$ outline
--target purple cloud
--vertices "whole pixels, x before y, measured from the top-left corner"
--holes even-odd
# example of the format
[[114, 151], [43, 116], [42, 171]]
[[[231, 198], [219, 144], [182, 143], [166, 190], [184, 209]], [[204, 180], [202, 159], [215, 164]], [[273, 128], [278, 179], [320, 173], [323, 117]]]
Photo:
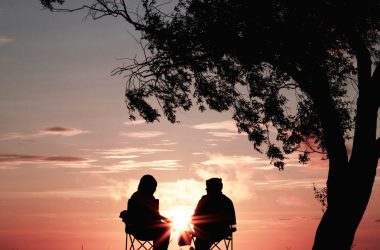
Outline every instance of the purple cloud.
[[81, 157], [67, 156], [46, 156], [34, 155], [12, 154], [0, 154], [0, 163], [16, 164], [31, 163], [29, 164], [38, 163], [86, 163], [90, 161], [89, 159]]
[[29, 134], [16, 133], [14, 132], [1, 135], [0, 136], [0, 141], [13, 140], [19, 139], [23, 140], [27, 140], [44, 137], [49, 136], [73, 136], [81, 134], [89, 133], [89, 131], [76, 128], [69, 128], [58, 126], [52, 126], [54, 127], [50, 127], [44, 128], [38, 132]]
[[75, 128], [69, 128], [58, 126], [52, 126], [54, 127], [50, 127], [42, 129], [39, 134], [44, 135], [53, 135], [68, 136], [72, 136], [81, 134], [90, 132], [88, 131]]
[[8, 43], [13, 42], [13, 39], [10, 38], [6, 36], [0, 36], [0, 46]]

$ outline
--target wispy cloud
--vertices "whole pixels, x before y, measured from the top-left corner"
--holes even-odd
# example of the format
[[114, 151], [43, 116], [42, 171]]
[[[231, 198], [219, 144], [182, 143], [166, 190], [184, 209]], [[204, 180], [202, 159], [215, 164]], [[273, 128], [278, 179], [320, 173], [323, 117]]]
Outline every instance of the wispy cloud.
[[200, 152], [194, 152], [191, 154], [196, 155], [204, 155], [206, 153]]
[[141, 157], [137, 155], [108, 155], [110, 156], [105, 156], [102, 158], [109, 159], [131, 159]]
[[240, 155], [236, 155], [228, 156], [220, 154], [208, 154], [209, 159], [200, 163], [203, 165], [208, 165], [206, 166], [213, 165], [217, 165], [223, 167], [230, 167], [244, 165], [256, 166], [269, 163], [266, 161], [260, 158], [249, 156]]
[[67, 136], [73, 136], [81, 134], [89, 133], [89, 131], [75, 128], [67, 128], [59, 126], [53, 126], [55, 127], [50, 127], [42, 129], [39, 133], [42, 135], [50, 135]]
[[85, 167], [89, 163], [95, 161], [86, 158], [73, 156], [50, 156], [34, 155], [12, 154], [0, 154], [0, 164], [9, 165], [13, 166], [23, 164], [40, 164], [40, 167], [45, 167], [49, 166], [50, 167], [53, 165], [57, 165], [69, 167]]
[[220, 132], [222, 131], [216, 132], [216, 131], [214, 132], [207, 132], [213, 136], [217, 137], [226, 138], [237, 138], [235, 137], [242, 135], [236, 132]]
[[33, 198], [87, 198], [85, 199], [92, 198], [111, 198], [115, 200], [121, 199], [126, 196], [126, 189], [128, 186], [127, 184], [122, 186], [118, 185], [110, 185], [97, 186], [83, 187], [79, 189], [71, 189], [67, 188], [63, 190], [56, 190], [52, 191], [44, 190], [40, 191], [18, 192], [2, 192], [2, 195], [6, 197], [19, 198], [26, 198], [24, 197]]
[[140, 156], [141, 155], [148, 155], [165, 152], [169, 152], [174, 151], [170, 149], [154, 148], [143, 148], [131, 147], [129, 148], [117, 148], [101, 150], [94, 150], [96, 151], [94, 152], [105, 156], [102, 158], [113, 158], [117, 159], [118, 158], [136, 158]]
[[302, 207], [307, 205], [306, 201], [303, 199], [299, 197], [292, 195], [294, 196], [290, 196], [286, 195], [284, 196], [278, 197], [276, 201], [280, 204], [282, 205], [296, 207]]
[[39, 131], [35, 133], [31, 133], [27, 134], [13, 132], [0, 135], [0, 141], [10, 140], [14, 140], [18, 139], [23, 140], [28, 140], [49, 136], [60, 136], [67, 137], [74, 136], [82, 134], [89, 133], [89, 131], [76, 128], [69, 128], [58, 126], [53, 126], [55, 127], [50, 127], [44, 128]]
[[230, 120], [226, 120], [226, 121], [207, 123], [198, 124], [191, 127], [191, 128], [201, 130], [213, 130], [206, 133], [218, 138], [219, 140], [222, 139], [225, 141], [229, 141], [236, 138], [236, 137], [240, 135], [234, 121]]
[[124, 122], [124, 125], [129, 126], [137, 125], [146, 124], [146, 121], [144, 120], [136, 120], [134, 121], [130, 121]]
[[289, 179], [277, 180], [273, 179], [269, 179], [267, 180], [266, 181], [267, 189], [278, 189], [282, 190], [298, 188], [311, 188], [313, 182], [320, 182], [324, 180], [312, 180], [308, 179], [300, 180]]
[[135, 132], [125, 133], [121, 133], [122, 136], [126, 136], [134, 138], [141, 138], [139, 139], [147, 138], [151, 138], [161, 136], [166, 134], [160, 131], [145, 131], [143, 132]]
[[225, 130], [237, 132], [237, 128], [235, 122], [231, 120], [228, 120], [224, 121], [210, 123], [206, 123], [198, 124], [191, 127], [195, 129], [206, 130]]
[[13, 140], [18, 139], [22, 139], [26, 140], [29, 139], [36, 138], [35, 134], [24, 134], [13, 132], [9, 133], [7, 133], [0, 135], [0, 141]]
[[6, 36], [0, 36], [0, 47], [1, 45], [5, 45], [5, 44], [13, 42], [14, 40]]
[[152, 144], [154, 146], [170, 146], [178, 144], [177, 142], [173, 142], [169, 140], [165, 139], [166, 140], [162, 140], [158, 143]]
[[164, 160], [142, 161], [138, 161], [132, 160], [122, 161], [115, 165], [105, 167], [106, 170], [112, 172], [120, 172], [134, 170], [142, 169], [161, 170], [167, 171], [170, 170], [176, 170], [183, 167], [179, 164], [179, 160], [167, 159]]

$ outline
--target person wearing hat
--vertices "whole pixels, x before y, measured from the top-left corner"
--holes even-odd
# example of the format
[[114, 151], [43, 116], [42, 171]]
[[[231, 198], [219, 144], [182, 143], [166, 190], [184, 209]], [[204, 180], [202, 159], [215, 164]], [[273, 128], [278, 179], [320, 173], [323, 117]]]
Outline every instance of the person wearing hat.
[[227, 196], [222, 193], [223, 185], [221, 178], [211, 178], [206, 181], [206, 190], [207, 194], [202, 196], [197, 205], [194, 213], [192, 217], [192, 223], [194, 226], [194, 234], [196, 238], [195, 243], [195, 250], [209, 250], [213, 243], [229, 236], [232, 232], [231, 226], [236, 226], [236, 217], [233, 202]]
[[139, 239], [146, 240], [153, 240], [153, 250], [167, 250], [170, 239], [170, 220], [159, 213], [159, 200], [154, 197], [153, 195], [156, 190], [157, 182], [155, 178], [151, 175], [144, 175], [140, 180], [137, 191], [133, 193], [128, 202], [127, 219], [128, 220], [130, 233]]

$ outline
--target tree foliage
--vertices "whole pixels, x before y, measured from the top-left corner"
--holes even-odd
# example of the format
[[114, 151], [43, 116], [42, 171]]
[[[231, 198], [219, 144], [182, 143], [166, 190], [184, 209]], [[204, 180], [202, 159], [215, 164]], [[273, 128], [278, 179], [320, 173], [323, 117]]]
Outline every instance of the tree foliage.
[[[317, 98], [333, 103], [339, 124], [339, 132], [347, 138], [352, 127], [351, 100], [347, 98], [347, 86], [358, 72], [355, 63], [357, 49], [354, 44], [361, 41], [377, 64], [379, 57], [378, 44], [379, 38], [379, 1], [354, 2], [338, 1], [273, 1], [181, 0], [175, 6], [172, 12], [163, 13], [164, 6], [150, 0], [142, 1], [143, 10], [141, 14], [128, 10], [125, 2], [120, 0], [97, 0], [86, 6], [94, 19], [105, 15], [120, 16], [134, 25], [136, 29], [142, 32], [142, 44], [145, 50], [145, 58], [117, 69], [114, 73], [128, 76], [126, 95], [127, 105], [133, 120], [136, 112], [149, 122], [157, 121], [163, 113], [171, 123], [176, 121], [176, 112], [180, 109], [188, 111], [195, 104], [202, 112], [207, 108], [221, 112], [231, 110], [240, 132], [246, 132], [255, 149], [266, 154], [282, 170], [285, 155], [298, 151], [302, 151], [299, 157], [300, 162], [307, 162], [309, 152], [325, 152], [322, 126], [314, 103]], [[62, 4], [63, 0], [50, 1], [42, 0], [44, 6], [51, 9], [54, 1]], [[289, 93], [296, 97], [296, 106], [291, 108], [289, 104]], [[157, 101], [158, 105], [153, 104], [151, 96]], [[270, 128], [274, 128], [276, 132], [271, 134]], [[307, 146], [301, 148], [300, 143]]]
[[320, 203], [322, 212], [325, 212], [328, 204], [327, 203], [327, 188], [325, 187], [318, 189], [315, 183], [313, 183], [314, 198]]

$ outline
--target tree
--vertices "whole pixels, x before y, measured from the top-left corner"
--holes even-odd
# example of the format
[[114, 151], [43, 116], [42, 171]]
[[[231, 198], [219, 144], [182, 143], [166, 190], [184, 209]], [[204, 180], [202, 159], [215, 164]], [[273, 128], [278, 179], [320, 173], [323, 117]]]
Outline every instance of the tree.
[[[162, 114], [171, 122], [176, 122], [176, 112], [180, 109], [187, 111], [194, 105], [202, 111], [209, 108], [220, 112], [230, 110], [240, 132], [245, 132], [256, 150], [266, 154], [274, 165], [283, 170], [287, 155], [299, 153], [299, 162], [306, 163], [309, 159], [309, 154], [315, 152], [325, 154], [329, 161], [327, 185], [327, 208], [316, 231], [313, 249], [350, 249], [356, 232], [370, 198], [380, 154], [380, 138], [376, 139], [377, 115], [380, 102], [380, 64], [380, 1], [299, 1], [271, 0], [265, 1], [235, 0], [181, 0], [164, 5], [152, 0], [141, 0], [141, 7], [136, 10], [129, 9], [124, 0], [89, 0], [89, 4], [69, 9], [63, 8], [64, 0], [40, 0], [44, 7], [54, 11], [72, 11], [85, 9], [92, 18], [97, 19], [107, 16], [120, 17], [133, 26], [141, 35], [141, 43], [144, 53], [142, 60], [133, 60], [128, 64], [115, 69], [114, 74], [127, 75], [126, 102], [132, 120], [138, 114], [148, 122], [158, 121]], [[289, 104], [290, 93], [294, 98], [296, 105]], [[153, 105], [152, 100], [157, 100], [158, 105]], [[352, 142], [352, 150], [347, 148]]]

